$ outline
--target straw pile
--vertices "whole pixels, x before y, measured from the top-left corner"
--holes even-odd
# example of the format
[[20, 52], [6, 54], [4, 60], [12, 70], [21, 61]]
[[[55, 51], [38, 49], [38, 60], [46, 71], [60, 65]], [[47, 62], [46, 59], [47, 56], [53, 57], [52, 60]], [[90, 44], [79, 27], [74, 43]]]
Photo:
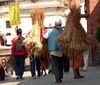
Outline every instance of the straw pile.
[[42, 43], [43, 45], [42, 49], [41, 54], [43, 57], [43, 59], [39, 62], [41, 62], [41, 66], [45, 69], [49, 67], [48, 66], [50, 65], [50, 57], [48, 51], [48, 50], [47, 46], [48, 48], [47, 41], [48, 40], [42, 39]]
[[64, 30], [61, 35], [58, 36], [57, 39], [58, 40], [60, 41], [59, 45], [62, 49], [65, 56], [70, 56], [68, 57], [73, 56], [75, 57], [82, 56], [83, 52], [88, 49], [89, 43], [89, 39], [84, 29], [80, 23], [81, 13], [80, 12], [80, 8], [78, 7], [77, 9], [76, 5], [72, 5], [74, 6], [70, 7], [70, 11], [71, 11], [68, 17], [68, 23], [67, 21], [66, 26]]
[[40, 34], [41, 32], [40, 31], [43, 26], [44, 16], [44, 14], [42, 10], [38, 8], [35, 9], [35, 10], [31, 12], [31, 14], [32, 22], [33, 26], [31, 30], [24, 41], [24, 43], [28, 50], [29, 55], [40, 56], [41, 54], [42, 46]]

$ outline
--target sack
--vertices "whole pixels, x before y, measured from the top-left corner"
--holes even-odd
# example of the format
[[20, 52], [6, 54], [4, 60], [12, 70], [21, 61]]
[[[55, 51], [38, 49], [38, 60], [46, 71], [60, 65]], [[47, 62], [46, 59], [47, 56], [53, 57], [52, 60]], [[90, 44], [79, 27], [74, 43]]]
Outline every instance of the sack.
[[22, 46], [23, 39], [21, 37], [17, 37], [19, 38], [16, 40], [16, 47], [15, 48], [17, 52], [19, 52], [23, 50], [23, 44]]
[[1, 64], [0, 65], [0, 80], [3, 80], [5, 77], [5, 72]]

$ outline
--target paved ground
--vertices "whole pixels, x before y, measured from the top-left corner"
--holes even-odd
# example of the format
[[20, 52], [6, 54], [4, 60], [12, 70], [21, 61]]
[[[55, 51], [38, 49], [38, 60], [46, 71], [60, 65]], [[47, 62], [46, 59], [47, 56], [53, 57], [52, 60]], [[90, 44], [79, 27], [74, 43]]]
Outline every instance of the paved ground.
[[[64, 73], [64, 76], [63, 83], [59, 84], [60, 85], [100, 85], [100, 66], [96, 66], [94, 67], [89, 67], [87, 71], [85, 72], [84, 72], [80, 70], [81, 74], [85, 76], [85, 78], [81, 79], [76, 79], [78, 80], [73, 79], [73, 75], [71, 69], [70, 72], [66, 73]], [[24, 80], [19, 80], [19, 81], [15, 79], [15, 75], [12, 75], [14, 76], [10, 78], [6, 78], [4, 82], [3, 80], [2, 83], [0, 80], [0, 85], [59, 85], [55, 83], [54, 76], [52, 74], [45, 76], [41, 76], [40, 78], [34, 79], [32, 78], [30, 72], [28, 71], [27, 70], [24, 74]]]

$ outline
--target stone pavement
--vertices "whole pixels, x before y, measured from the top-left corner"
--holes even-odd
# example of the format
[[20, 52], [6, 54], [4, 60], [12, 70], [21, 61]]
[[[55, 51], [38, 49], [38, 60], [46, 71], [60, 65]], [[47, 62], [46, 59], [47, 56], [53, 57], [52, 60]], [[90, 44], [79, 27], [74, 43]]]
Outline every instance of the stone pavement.
[[24, 80], [17, 80], [15, 79], [15, 75], [14, 75], [10, 78], [6, 78], [5, 81], [0, 81], [0, 85], [100, 85], [100, 66], [92, 66], [94, 67], [89, 67], [87, 71], [85, 72], [81, 70], [80, 69], [81, 74], [85, 76], [85, 78], [81, 79], [73, 79], [73, 74], [71, 70], [69, 71], [71, 72], [65, 73], [64, 72], [64, 76], [63, 83], [59, 84], [55, 83], [55, 80], [53, 75], [52, 74], [44, 76], [39, 77], [41, 78], [34, 79], [32, 78], [30, 72], [28, 71], [27, 70], [24, 74]]

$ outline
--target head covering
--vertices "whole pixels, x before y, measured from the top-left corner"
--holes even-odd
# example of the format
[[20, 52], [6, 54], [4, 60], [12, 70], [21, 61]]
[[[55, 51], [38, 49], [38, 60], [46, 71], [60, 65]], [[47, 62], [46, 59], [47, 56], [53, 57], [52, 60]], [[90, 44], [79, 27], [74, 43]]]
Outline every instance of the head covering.
[[62, 21], [60, 19], [55, 21], [55, 26], [61, 26], [62, 25]]

